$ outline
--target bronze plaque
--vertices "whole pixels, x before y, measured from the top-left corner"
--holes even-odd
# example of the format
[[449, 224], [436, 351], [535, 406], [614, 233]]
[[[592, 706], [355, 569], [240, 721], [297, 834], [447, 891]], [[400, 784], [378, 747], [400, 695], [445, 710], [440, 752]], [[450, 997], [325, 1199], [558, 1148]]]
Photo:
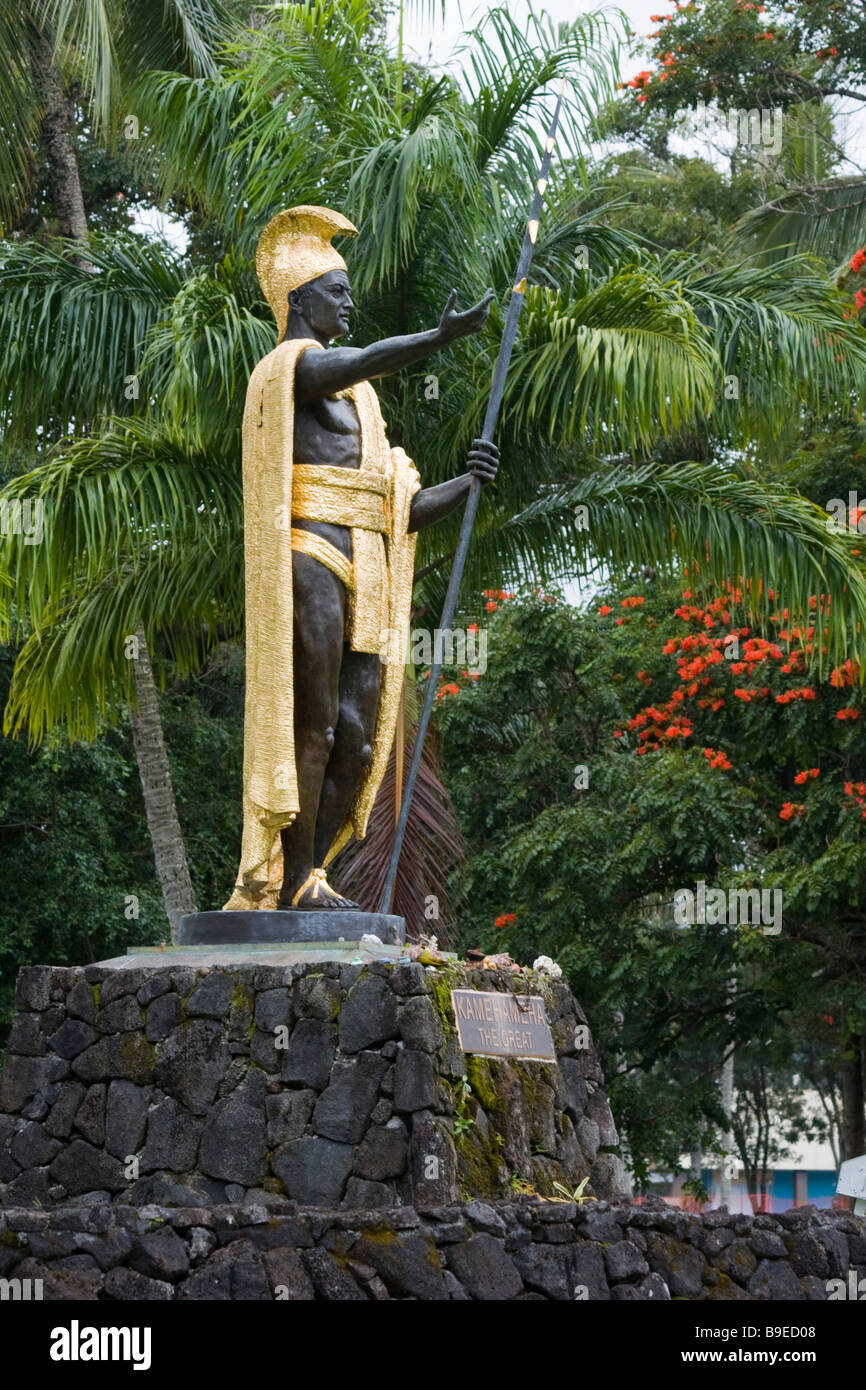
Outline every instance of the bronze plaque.
[[555, 1063], [556, 1057], [552, 1036], [546, 1017], [543, 1001], [540, 997], [463, 989], [451, 990], [452, 1005], [457, 1023], [460, 1044], [462, 1052], [494, 1057], [517, 1057]]

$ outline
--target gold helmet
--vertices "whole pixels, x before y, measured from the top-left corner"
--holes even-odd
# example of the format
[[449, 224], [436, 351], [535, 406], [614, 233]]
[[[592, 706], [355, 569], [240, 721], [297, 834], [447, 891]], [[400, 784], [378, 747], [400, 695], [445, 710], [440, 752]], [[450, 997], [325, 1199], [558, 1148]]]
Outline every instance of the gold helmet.
[[349, 220], [336, 211], [322, 207], [302, 205], [280, 212], [268, 224], [259, 239], [256, 256], [256, 269], [260, 283], [275, 316], [278, 327], [278, 341], [282, 341], [286, 330], [289, 292], [333, 269], [346, 269], [345, 261], [331, 244], [333, 235], [357, 235], [357, 229]]

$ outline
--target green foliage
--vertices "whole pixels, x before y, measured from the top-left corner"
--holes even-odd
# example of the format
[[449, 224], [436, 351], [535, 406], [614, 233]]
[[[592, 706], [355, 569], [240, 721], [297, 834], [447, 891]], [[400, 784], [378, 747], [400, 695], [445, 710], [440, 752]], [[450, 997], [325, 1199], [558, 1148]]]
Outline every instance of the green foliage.
[[[238, 652], [221, 644], [242, 630], [239, 420], [248, 371], [273, 342], [273, 324], [253, 274], [256, 237], [277, 207], [306, 201], [340, 206], [361, 230], [344, 249], [360, 300], [353, 342], [431, 326], [454, 284], [469, 299], [492, 283], [499, 297], [487, 332], [437, 357], [438, 395], [424, 390], [430, 364], [379, 384], [391, 438], [416, 456], [428, 484], [453, 475], [482, 415], [554, 80], [572, 84], [501, 421], [502, 471], [480, 514], [466, 590], [510, 576], [618, 575], [605, 618], [532, 595], [493, 614], [489, 671], [439, 703], [449, 781], [473, 854], [464, 888], [463, 943], [557, 957], [591, 1015], [638, 1176], [719, 1135], [719, 1059], [736, 1043], [745, 1132], [770, 1097], [785, 1136], [807, 1122], [790, 1100], [793, 1065], [826, 1096], [864, 1031], [864, 832], [854, 784], [866, 776], [856, 720], [835, 720], [839, 708], [861, 710], [861, 687], [816, 686], [814, 700], [775, 701], [813, 678], [773, 661], [765, 697], [737, 698], [738, 673], [712, 668], [710, 708], [686, 695], [694, 733], [647, 752], [636, 717], [673, 697], [676, 656], [662, 651], [692, 620], [672, 617], [671, 572], [688, 563], [694, 589], [742, 575], [743, 609], [732, 621], [777, 637], [774, 609], [789, 609], [788, 629], [808, 626], [810, 594], [833, 595], [806, 660], [819, 670], [860, 656], [866, 609], [856, 535], [833, 536], [819, 508], [848, 491], [864, 446], [859, 416], [866, 338], [820, 263], [779, 248], [786, 239], [837, 260], [864, 226], [862, 181], [830, 181], [836, 158], [826, 98], [862, 76], [863, 36], [855, 13], [823, 2], [764, 12], [714, 0], [673, 13], [649, 84], [607, 105], [618, 60], [615, 25], [595, 14], [561, 27], [533, 16], [526, 31], [498, 7], [468, 36], [460, 77], [411, 63], [385, 39], [380, 10], [364, 0], [281, 5], [214, 58], [213, 42], [246, 8], [174, 1], [136, 7], [42, 0], [64, 83], [78, 84], [77, 141], [93, 234], [83, 268], [79, 248], [44, 242], [53, 227], [22, 25], [6, 15], [0, 175], [23, 239], [0, 246], [0, 318], [6, 496], [40, 498], [47, 508], [44, 546], [4, 537], [3, 637], [21, 646], [1, 651], [9, 728], [99, 738], [89, 747], [1, 745], [4, 849], [27, 909], [9, 897], [0, 935], [7, 1005], [13, 961], [107, 957], [131, 940], [125, 895], [141, 901], [133, 937], [154, 941], [164, 928], [121, 706], [129, 690], [124, 640], [142, 622], [163, 684], [175, 789], [199, 901], [222, 902], [238, 846], [241, 689]], [[720, 108], [783, 104], [787, 135], [778, 160], [735, 149], [729, 172], [668, 152], [676, 112], [703, 101]], [[674, 922], [672, 894], [702, 878], [727, 888], [759, 884], [785, 892], [782, 937]], [[129, 201], [152, 195], [192, 233], [188, 254], [119, 230]], [[420, 538], [418, 608], [438, 606], [458, 519]], [[592, 168], [583, 152], [603, 123], [633, 148]], [[119, 98], [141, 118], [142, 138], [119, 147]], [[807, 416], [813, 422], [790, 460], [784, 443]], [[747, 259], [752, 239], [776, 247], [772, 258]], [[589, 788], [575, 788], [575, 766], [589, 767]], [[732, 764], [711, 767], [704, 743]]]
[[84, 115], [78, 139], [97, 133], [110, 150], [114, 148], [132, 78], [144, 68], [179, 69], [193, 74], [214, 71], [214, 51], [246, 18], [246, 8], [231, 0], [111, 0], [32, 0], [30, 4], [5, 6], [0, 21], [0, 131], [0, 217], [7, 226], [24, 214], [45, 157], [39, 146], [40, 124], [46, 99], [44, 62], [50, 60], [55, 91]]
[[141, 354], [149, 331], [183, 284], [183, 270], [175, 255], [159, 243], [128, 236], [94, 237], [87, 247], [91, 270], [79, 264], [80, 248], [56, 242], [47, 247], [36, 241], [1, 243], [0, 252], [0, 379], [3, 383], [4, 405], [2, 420], [5, 441], [41, 447], [75, 433], [88, 433], [94, 419], [106, 414], [127, 414], [136, 409], [136, 401], [128, 385], [141, 370]]
[[183, 674], [201, 666], [222, 631], [241, 633], [241, 480], [183, 437], [146, 429], [138, 421], [116, 422], [113, 431], [88, 439], [7, 485], [6, 495], [44, 500], [44, 539], [36, 546], [11, 530], [0, 539], [0, 561], [16, 579], [0, 636], [24, 638], [5, 714], [7, 732], [27, 728], [35, 741], [58, 723], [76, 738], [94, 737], [103, 719], [113, 719], [133, 687], [127, 641], [143, 622], [151, 651], [166, 651]]
[[[4, 1032], [13, 1012], [14, 981], [19, 966], [30, 963], [85, 964], [125, 953], [130, 944], [158, 944], [168, 934], [161, 892], [156, 876], [129, 728], [123, 726], [86, 745], [51, 742], [32, 752], [19, 740], [0, 740], [0, 845], [9, 888], [0, 907], [0, 1023]], [[240, 653], [227, 648], [205, 673], [184, 686], [174, 685], [162, 703], [171, 771], [195, 892], [200, 902], [219, 904], [230, 891], [241, 821], [240, 784], [243, 677]], [[6, 695], [15, 651], [0, 647], [0, 698]]]
[[[844, 412], [863, 378], [866, 337], [820, 270], [799, 259], [780, 266], [711, 268], [698, 258], [675, 263], [609, 223], [607, 201], [582, 158], [593, 114], [612, 90], [617, 28], [596, 14], [559, 27], [533, 17], [528, 34], [500, 7], [468, 35], [463, 77], [434, 75], [390, 50], [366, 0], [312, 5], [287, 5], [208, 63], [178, 52], [167, 69], [142, 73], [133, 100], [145, 137], [135, 155], [141, 183], [214, 233], [185, 259], [162, 244], [130, 236], [93, 236], [84, 269], [79, 248], [19, 242], [0, 250], [0, 388], [16, 408], [6, 423], [8, 440], [36, 453], [40, 465], [10, 484], [9, 497], [37, 495], [46, 504], [47, 543], [33, 548], [8, 537], [3, 566], [18, 584], [3, 628], [24, 643], [5, 725], [39, 736], [55, 724], [87, 737], [129, 693], [123, 639], [143, 621], [149, 647], [171, 653], [183, 673], [196, 668], [219, 636], [240, 637], [242, 613], [238, 457], [243, 388], [252, 366], [274, 342], [269, 312], [254, 278], [253, 252], [262, 225], [286, 199], [339, 205], [357, 221], [361, 235], [344, 247], [361, 304], [354, 336], [363, 342], [435, 323], [453, 284], [469, 297], [493, 283], [502, 298], [509, 292], [552, 79], [570, 80], [559, 154], [551, 180], [524, 322], [509, 374], [500, 430], [502, 477], [483, 508], [466, 583], [483, 586], [508, 566], [546, 578], [577, 552], [568, 531], [556, 537], [547, 506], [593, 470], [607, 486], [610, 453], [625, 448], [647, 457], [664, 445], [677, 460], [782, 429], [792, 404]], [[389, 436], [418, 459], [426, 484], [454, 476], [484, 408], [502, 320], [498, 304], [485, 334], [462, 340], [420, 370], [380, 383]], [[729, 573], [748, 568], [745, 554], [772, 562], [793, 581], [792, 603], [815, 566], [827, 563], [826, 585], [836, 598], [853, 594], [852, 626], [861, 618], [857, 577], [847, 568], [842, 541], [830, 545], [793, 501], [779, 526], [754, 501], [755, 489], [729, 475], [720, 482], [731, 513], [709, 523], [719, 562]], [[710, 507], [692, 524], [669, 474], [655, 476], [655, 556], [701, 559]], [[420, 536], [418, 606], [437, 607], [459, 517]], [[614, 528], [597, 524], [592, 564], [618, 564], [623, 550]], [[105, 80], [112, 12], [74, 21], [99, 26]], [[730, 372], [742, 382], [736, 405], [724, 393]], [[439, 393], [424, 390], [432, 366]]]
[[[582, 614], [545, 594], [500, 603], [489, 620], [489, 667], [475, 683], [446, 671], [445, 684], [459, 689], [438, 701], [445, 751], [444, 772], [470, 852], [461, 918], [463, 947], [510, 951], [525, 963], [544, 953], [559, 961], [587, 1012], [602, 1048], [612, 1103], [639, 1176], [657, 1165], [676, 1168], [701, 1131], [708, 1140], [722, 1128], [717, 1091], [720, 1062], [728, 1045], [775, 1048], [786, 1089], [799, 1068], [827, 1087], [816, 1053], [832, 1069], [846, 1038], [859, 1033], [866, 1003], [866, 836], [860, 807], [845, 785], [866, 777], [858, 720], [836, 719], [838, 709], [862, 709], [860, 687], [813, 683], [815, 699], [789, 695], [807, 688], [794, 637], [780, 612], [766, 640], [780, 652], [757, 663], [721, 659], [686, 679], [677, 671], [694, 653], [664, 646], [703, 634], [715, 641], [736, 630], [743, 645], [744, 612], [726, 604], [702, 618], [672, 614], [679, 595], [664, 584], [641, 583], [598, 600]], [[728, 890], [755, 886], [782, 892], [782, 932], [768, 936], [749, 926], [677, 925], [673, 895], [702, 881]], [[704, 749], [725, 753], [730, 767], [712, 765]], [[691, 722], [691, 735], [674, 733], [678, 715]], [[705, 614], [707, 605], [690, 598], [681, 608]], [[744, 699], [734, 692], [767, 687], [767, 694]], [[820, 774], [799, 784], [794, 778], [814, 766]], [[515, 923], [496, 929], [494, 920], [513, 912]], [[736, 1008], [730, 1005], [731, 972], [737, 975]], [[648, 727], [662, 730], [659, 740], [642, 735]], [[806, 808], [785, 818], [785, 803]], [[837, 1021], [831, 1030], [820, 1022], [825, 1013]], [[575, 773], [586, 767], [588, 786]]]
[[819, 254], [831, 264], [838, 263], [866, 240], [866, 185], [861, 175], [839, 170], [842, 153], [833, 129], [832, 107], [843, 97], [847, 110], [864, 99], [863, 78], [866, 71], [866, 28], [857, 9], [829, 0], [799, 0], [792, 4], [758, 4], [743, 0], [700, 0], [651, 17], [659, 26], [634, 48], [649, 53], [649, 65], [628, 81], [626, 92], [599, 117], [601, 131], [638, 141], [656, 156], [667, 154], [667, 140], [684, 115], [702, 108], [737, 127], [740, 113], [779, 113], [783, 119], [781, 146], [760, 149], [737, 138], [729, 155], [734, 169], [746, 168], [764, 187], [756, 206], [743, 210], [733, 236], [737, 249], [751, 245], [777, 255], [794, 250]]
[[472, 1088], [465, 1074], [455, 1086], [455, 1104], [454, 1131], [458, 1139], [470, 1130], [476, 1123], [475, 1118], [468, 1113], [467, 1104], [472, 1095]]
[[[621, 202], [608, 216], [608, 220], [651, 243], [674, 251], [695, 253], [714, 263], [731, 224], [761, 201], [763, 188], [755, 169], [748, 165], [722, 171], [704, 158], [671, 154], [666, 148], [658, 154], [629, 149], [611, 156], [601, 164], [597, 174], [612, 198]], [[648, 117], [644, 117], [633, 134], [636, 138], [643, 130]]]
[[828, 516], [821, 506], [788, 490], [724, 470], [717, 465], [680, 462], [673, 466], [616, 467], [594, 473], [572, 486], [552, 487], [508, 525], [520, 536], [523, 528], [534, 533], [546, 526], [550, 546], [568, 554], [569, 571], [591, 577], [601, 556], [620, 574], [648, 565], [669, 573], [676, 560], [697, 574], [696, 557], [704, 583], [723, 587], [730, 573], [738, 574], [749, 614], [766, 622], [778, 603], [790, 612], [792, 625], [809, 617], [811, 595], [831, 592], [836, 596], [826, 616], [827, 643], [815, 644], [807, 655], [809, 666], [824, 667], [860, 653], [866, 610], [866, 582], [858, 565], [858, 532], [828, 530]]
[[850, 83], [857, 85], [866, 70], [866, 35], [859, 17], [845, 16], [845, 7], [826, 0], [804, 0], [792, 5], [750, 3], [746, 0], [696, 0], [650, 17], [659, 27], [649, 35], [652, 66], [623, 99], [660, 109], [670, 116], [683, 108], [717, 101], [722, 108], [788, 108], [844, 91]]
[[583, 1195], [585, 1187], [590, 1179], [588, 1174], [574, 1190], [570, 1190], [560, 1183], [554, 1181], [553, 1186], [555, 1191], [559, 1192], [562, 1199], [568, 1202], [573, 1202], [580, 1206], [585, 1201], [597, 1200], [593, 1197]]
[[693, 1196], [699, 1205], [703, 1205], [709, 1202], [711, 1194], [709, 1190], [702, 1181], [699, 1175], [698, 1177], [686, 1179], [682, 1185], [682, 1191]]

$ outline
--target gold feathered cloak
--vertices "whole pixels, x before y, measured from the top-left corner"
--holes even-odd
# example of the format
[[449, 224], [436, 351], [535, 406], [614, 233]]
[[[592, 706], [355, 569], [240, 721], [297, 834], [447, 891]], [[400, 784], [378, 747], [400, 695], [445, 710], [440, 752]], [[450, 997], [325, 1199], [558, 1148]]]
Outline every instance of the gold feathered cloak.
[[[246, 621], [246, 681], [243, 780], [243, 831], [241, 860], [235, 888], [225, 910], [276, 907], [283, 871], [280, 831], [300, 812], [294, 746], [292, 557], [294, 382], [297, 359], [305, 349], [322, 350], [313, 339], [283, 342], [256, 365], [249, 382], [243, 424], [243, 467]], [[390, 448], [376, 393], [367, 381], [341, 392], [353, 400], [360, 422], [362, 460], [360, 470], [339, 470], [354, 478], [367, 473], [385, 475], [384, 534], [353, 530], [353, 570], [377, 568], [372, 551], [384, 552], [383, 584], [363, 589], [363, 574], [354, 572], [355, 592], [349, 596], [354, 649], [380, 652], [384, 661], [378, 714], [371, 759], [350, 813], [324, 860], [326, 865], [351, 837], [364, 838], [372, 805], [384, 775], [394, 737], [401, 694], [410, 615], [416, 536], [408, 531], [411, 500], [420, 487], [419, 474], [402, 448]], [[379, 603], [370, 600], [370, 593], [382, 593]]]

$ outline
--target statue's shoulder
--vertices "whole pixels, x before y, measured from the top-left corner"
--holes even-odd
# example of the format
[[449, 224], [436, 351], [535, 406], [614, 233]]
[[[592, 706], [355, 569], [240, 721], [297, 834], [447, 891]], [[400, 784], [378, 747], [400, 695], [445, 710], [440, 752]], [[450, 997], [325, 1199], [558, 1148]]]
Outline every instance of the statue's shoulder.
[[299, 358], [309, 347], [322, 351], [321, 345], [313, 339], [292, 339], [280, 343], [260, 360], [253, 372], [253, 377], [260, 379], [271, 379], [282, 376], [287, 373], [294, 373]]

